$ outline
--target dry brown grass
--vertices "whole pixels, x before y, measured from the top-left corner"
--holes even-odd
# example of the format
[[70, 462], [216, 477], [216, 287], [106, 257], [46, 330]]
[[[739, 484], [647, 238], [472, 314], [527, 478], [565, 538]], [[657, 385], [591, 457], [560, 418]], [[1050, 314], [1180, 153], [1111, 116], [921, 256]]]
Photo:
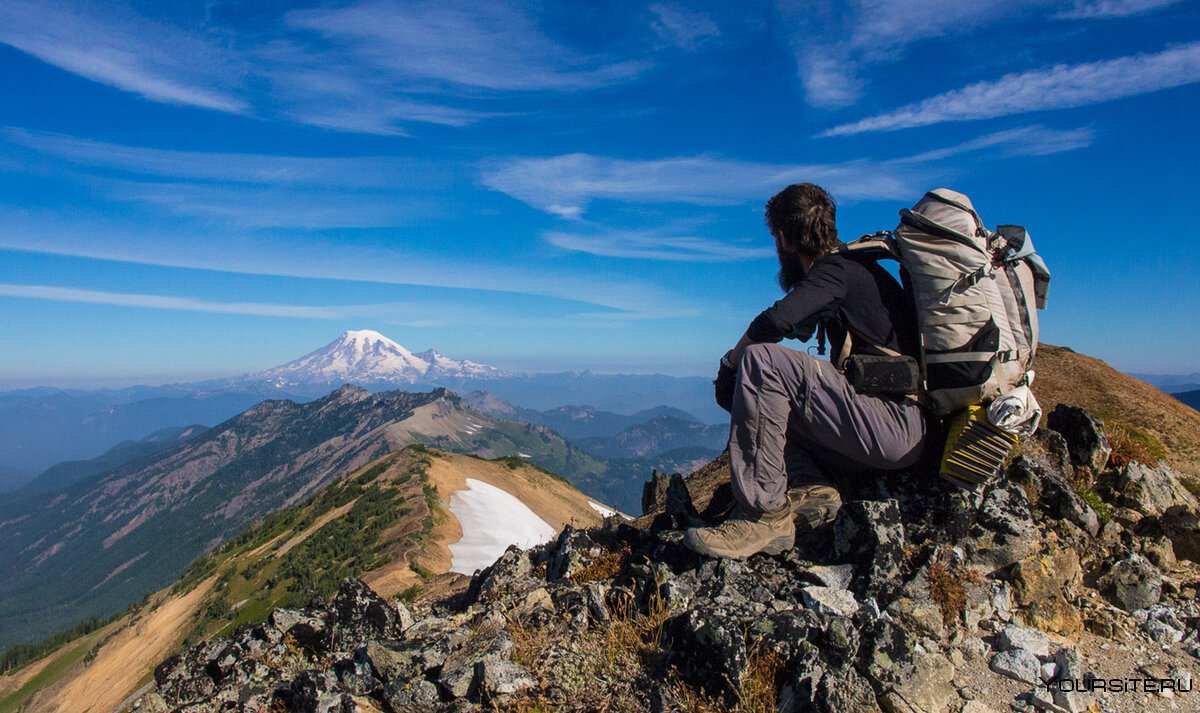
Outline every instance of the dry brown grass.
[[1047, 415], [1059, 402], [1083, 407], [1105, 421], [1107, 432], [1123, 428], [1154, 451], [1154, 443], [1160, 444], [1163, 459], [1181, 473], [1195, 477], [1200, 476], [1200, 413], [1153, 386], [1118, 371], [1101, 361], [1058, 346], [1043, 344], [1039, 346], [1033, 390]]
[[968, 568], [956, 560], [947, 561], [939, 551], [934, 554], [926, 575], [930, 585], [930, 596], [938, 606], [947, 627], [952, 627], [958, 622], [966, 608], [968, 598], [967, 585], [979, 585], [983, 583], [983, 579], [977, 571]]
[[629, 544], [623, 544], [618, 550], [606, 550], [598, 556], [591, 559], [583, 566], [577, 569], [571, 578], [577, 582], [584, 583], [605, 580], [610, 580], [616, 576], [626, 564], [631, 554]]

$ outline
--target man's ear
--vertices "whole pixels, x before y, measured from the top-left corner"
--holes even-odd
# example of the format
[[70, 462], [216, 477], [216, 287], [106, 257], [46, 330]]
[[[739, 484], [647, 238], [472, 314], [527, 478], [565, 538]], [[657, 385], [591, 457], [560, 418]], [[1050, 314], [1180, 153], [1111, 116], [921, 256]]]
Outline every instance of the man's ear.
[[776, 250], [784, 252], [792, 252], [792, 244], [786, 239], [781, 230], [776, 230], [771, 233], [775, 240]]

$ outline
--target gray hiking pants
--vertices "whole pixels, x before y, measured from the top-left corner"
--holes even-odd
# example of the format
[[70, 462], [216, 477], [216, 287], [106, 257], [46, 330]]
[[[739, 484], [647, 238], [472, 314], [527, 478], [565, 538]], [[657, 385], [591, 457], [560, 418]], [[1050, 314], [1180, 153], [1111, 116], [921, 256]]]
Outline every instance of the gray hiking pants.
[[775, 344], [752, 344], [745, 349], [740, 362], [731, 415], [730, 460], [733, 493], [740, 506], [756, 512], [775, 512], [786, 506], [790, 472], [795, 480], [797, 466], [813, 468], [806, 450], [828, 451], [869, 469], [889, 470], [911, 466], [921, 458], [926, 429], [923, 411], [915, 402], [858, 394], [830, 362]]

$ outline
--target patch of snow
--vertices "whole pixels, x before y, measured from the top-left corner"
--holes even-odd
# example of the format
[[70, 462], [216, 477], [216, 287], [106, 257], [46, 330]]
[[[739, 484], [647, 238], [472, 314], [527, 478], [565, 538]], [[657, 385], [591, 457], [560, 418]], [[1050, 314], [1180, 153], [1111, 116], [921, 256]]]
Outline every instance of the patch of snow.
[[528, 459], [534, 457], [530, 454], [520, 452], [516, 453], [519, 457]]
[[472, 478], [466, 478], [466, 489], [454, 493], [448, 507], [459, 522], [464, 534], [459, 541], [449, 546], [451, 557], [450, 571], [469, 575], [494, 563], [510, 545], [515, 544], [524, 549], [547, 542], [557, 536], [557, 531], [543, 520], [519, 499], [498, 487]]
[[589, 500], [588, 505], [598, 512], [601, 516], [606, 518], [615, 515], [615, 511]]

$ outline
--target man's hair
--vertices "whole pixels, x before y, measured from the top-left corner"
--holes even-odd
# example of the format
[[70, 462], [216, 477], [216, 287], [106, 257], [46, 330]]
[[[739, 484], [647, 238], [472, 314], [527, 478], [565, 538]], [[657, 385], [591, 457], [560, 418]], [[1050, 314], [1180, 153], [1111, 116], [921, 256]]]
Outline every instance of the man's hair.
[[814, 259], [837, 248], [839, 244], [835, 219], [836, 205], [832, 197], [822, 187], [809, 183], [801, 183], [788, 186], [770, 199], [766, 204], [765, 221], [771, 233], [779, 232], [804, 257]]

